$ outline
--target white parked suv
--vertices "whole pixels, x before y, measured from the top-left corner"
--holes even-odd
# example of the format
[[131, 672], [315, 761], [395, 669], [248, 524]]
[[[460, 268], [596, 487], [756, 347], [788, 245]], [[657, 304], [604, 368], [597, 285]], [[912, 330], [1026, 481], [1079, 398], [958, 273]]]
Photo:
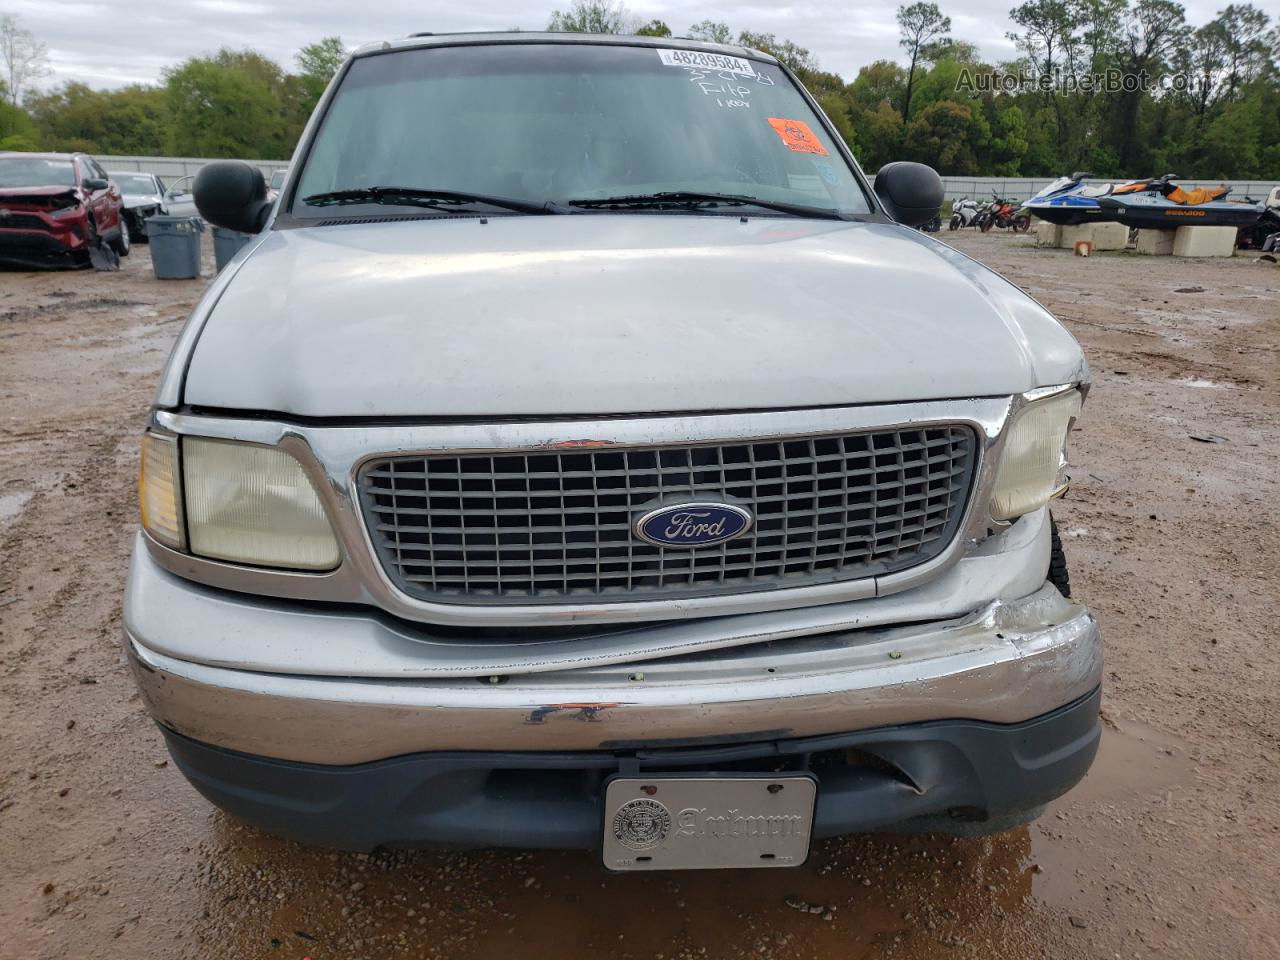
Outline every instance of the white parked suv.
[[269, 204], [261, 172], [244, 163], [209, 164], [197, 177], [194, 200], [210, 223], [257, 234], [212, 284], [182, 333], [159, 387], [142, 454], [142, 521], [124, 602], [125, 643], [139, 686], [179, 768], [211, 802], [278, 833], [349, 849], [437, 844], [596, 848], [610, 870], [801, 864], [813, 838], [869, 830], [995, 831], [1026, 820], [1084, 776], [1097, 748], [1102, 651], [1096, 620], [1072, 599], [1048, 506], [1065, 488], [1065, 444], [1089, 385], [1079, 344], [1043, 307], [994, 272], [912, 228], [937, 214], [942, 185], [927, 166], [890, 164], [870, 184], [814, 101], [776, 59], [752, 50], [676, 39], [522, 34], [415, 37], [360, 49], [338, 74], [303, 136], [278, 199]]

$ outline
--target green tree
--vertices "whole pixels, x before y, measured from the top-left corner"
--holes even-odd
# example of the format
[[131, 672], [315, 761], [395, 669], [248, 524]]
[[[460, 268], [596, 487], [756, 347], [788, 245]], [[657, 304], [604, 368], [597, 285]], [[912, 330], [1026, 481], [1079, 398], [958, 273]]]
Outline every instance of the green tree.
[[[1118, 42], [1112, 58], [1116, 67], [1124, 74], [1135, 77], [1146, 76], [1155, 81], [1165, 74], [1169, 59], [1178, 47], [1185, 44], [1187, 31], [1184, 8], [1173, 0], [1136, 0], [1121, 16]], [[1140, 113], [1144, 100], [1150, 100], [1150, 94], [1136, 87], [1122, 92], [1115, 97], [1118, 108], [1113, 115], [1113, 124], [1120, 163], [1126, 169], [1142, 168]]]
[[929, 164], [945, 174], [956, 175], [975, 175], [982, 172], [978, 154], [988, 145], [990, 131], [984, 117], [967, 105], [950, 101], [939, 101], [924, 109], [908, 130], [904, 149], [909, 159]]
[[[1022, 30], [1006, 34], [1024, 57], [1033, 75], [1054, 84], [1064, 73], [1077, 74], [1082, 66], [1081, 13], [1076, 0], [1027, 0], [1010, 11], [1010, 17]], [[1071, 115], [1066, 98], [1060, 90], [1044, 89], [1040, 94], [1042, 105], [1050, 107], [1058, 153], [1062, 153], [1073, 135]]]
[[859, 160], [866, 169], [875, 171], [885, 164], [903, 158], [904, 130], [900, 112], [885, 99], [873, 109], [856, 114], [853, 119], [859, 146]]
[[906, 81], [906, 72], [900, 65], [888, 60], [879, 60], [861, 68], [848, 90], [849, 97], [854, 102], [868, 108], [875, 108], [883, 101], [900, 107]]
[[48, 149], [64, 151], [77, 149], [104, 154], [151, 155], [165, 152], [168, 127], [168, 115], [164, 92], [159, 88], [134, 84], [117, 90], [94, 90], [84, 83], [69, 82], [49, 92], [30, 96], [28, 103], [33, 122], [38, 129], [40, 142]]
[[838, 93], [829, 93], [818, 100], [819, 105], [846, 144], [851, 150], [855, 149], [856, 141], [856, 132], [851, 120], [850, 113], [846, 99]]
[[693, 25], [688, 29], [688, 36], [693, 39], [697, 39], [717, 43], [727, 44], [732, 42], [733, 36], [731, 31], [727, 24], [707, 19]]
[[39, 142], [35, 125], [32, 119], [23, 108], [12, 105], [3, 95], [3, 90], [0, 90], [0, 149], [9, 150], [34, 150], [38, 148]]
[[794, 72], [801, 75], [817, 71], [818, 65], [816, 58], [810, 51], [788, 40], [777, 38], [774, 34], [757, 33], [743, 30], [739, 34], [737, 43], [742, 46], [757, 49], [772, 55]]
[[303, 123], [298, 106], [300, 93], [296, 78], [287, 77], [276, 63], [255, 52], [224, 49], [212, 57], [192, 58], [165, 73], [165, 94], [171, 120], [170, 147], [177, 155], [266, 159], [285, 159], [291, 153]]
[[[1272, 55], [1267, 34], [1268, 16], [1251, 4], [1232, 4], [1220, 12], [1212, 23], [1219, 25], [1226, 40], [1227, 97], [1234, 98], [1241, 89], [1258, 77], [1271, 65]], [[1273, 55], [1280, 60], [1280, 49]], [[1280, 31], [1276, 32], [1275, 37], [1280, 38]]]
[[[1191, 160], [1198, 177], [1208, 179], [1255, 179], [1263, 176], [1260, 119], [1260, 102], [1252, 100], [1227, 103], [1213, 120], [1208, 123], [1197, 143]], [[1273, 134], [1270, 141], [1276, 142]]]
[[330, 81], [347, 58], [348, 52], [340, 36], [330, 36], [302, 48], [296, 55], [299, 71], [298, 77], [301, 89], [300, 109], [309, 116]]
[[1080, 41], [1079, 32], [1080, 27], [1079, 12], [1072, 0], [1027, 0], [1010, 11], [1010, 19], [1021, 28], [1021, 32], [1010, 32], [1006, 35], [1026, 58], [1036, 76], [1053, 76], [1064, 68], [1069, 70], [1074, 68]]
[[614, 0], [576, 0], [567, 11], [555, 10], [551, 16], [547, 29], [552, 32], [590, 33], [597, 34], [623, 34], [631, 32], [632, 18], [625, 5]]
[[999, 112], [994, 127], [988, 150], [988, 167], [993, 176], [1018, 176], [1030, 147], [1025, 119], [1020, 108], [1015, 105], [1007, 107]]
[[937, 5], [930, 2], [917, 2], [908, 6], [898, 7], [897, 14], [900, 36], [899, 44], [907, 51], [909, 58], [906, 87], [902, 107], [902, 119], [905, 127], [910, 119], [912, 92], [916, 69], [920, 62], [928, 60], [940, 46], [948, 41], [951, 27], [950, 19], [942, 15]]
[[671, 37], [672, 33], [671, 29], [666, 23], [659, 19], [655, 19], [636, 29], [636, 34], [642, 36], [667, 37]]

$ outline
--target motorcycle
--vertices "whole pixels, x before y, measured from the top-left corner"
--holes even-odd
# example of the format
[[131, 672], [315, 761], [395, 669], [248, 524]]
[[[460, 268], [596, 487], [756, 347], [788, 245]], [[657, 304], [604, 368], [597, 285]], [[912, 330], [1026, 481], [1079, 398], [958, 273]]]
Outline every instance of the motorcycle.
[[[1262, 203], [1263, 211], [1259, 218], [1254, 224], [1239, 228], [1237, 236], [1237, 247], [1241, 249], [1257, 249], [1270, 259], [1275, 260], [1274, 253], [1280, 250], [1280, 187], [1275, 187]], [[1251, 203], [1257, 202], [1246, 196], [1245, 201]]]
[[949, 225], [949, 229], [953, 231], [963, 227], [973, 226], [980, 213], [977, 201], [967, 198], [962, 198], [953, 205], [953, 210]]
[[1017, 203], [1006, 198], [1000, 198], [993, 191], [993, 201], [980, 216], [979, 229], [985, 233], [990, 231], [992, 227], [1011, 228], [1016, 232], [1024, 232], [1030, 229], [1031, 217], [1029, 213], [1019, 213]]

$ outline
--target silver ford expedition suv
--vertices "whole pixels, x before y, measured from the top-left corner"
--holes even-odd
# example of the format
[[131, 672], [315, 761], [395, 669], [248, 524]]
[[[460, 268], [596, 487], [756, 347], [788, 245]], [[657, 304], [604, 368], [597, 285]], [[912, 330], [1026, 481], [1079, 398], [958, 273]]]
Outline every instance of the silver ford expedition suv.
[[1084, 776], [1097, 747], [1101, 646], [1095, 618], [1071, 598], [1048, 505], [1065, 489], [1065, 443], [1089, 385], [1081, 348], [1050, 314], [1004, 278], [911, 227], [935, 216], [943, 194], [937, 174], [915, 163], [888, 164], [870, 184], [827, 119], [785, 66], [759, 51], [673, 39], [515, 34], [418, 37], [361, 48], [341, 69], [304, 134], [279, 197], [269, 202], [260, 171], [236, 162], [207, 165], [195, 183], [196, 204], [210, 222], [257, 234], [211, 285], [177, 341], [143, 439], [140, 531], [124, 600], [125, 646], [139, 686], [179, 768], [212, 803], [274, 832], [345, 849], [429, 845], [595, 848], [610, 870], [798, 865], [814, 838], [867, 830], [995, 831], [1027, 820]]

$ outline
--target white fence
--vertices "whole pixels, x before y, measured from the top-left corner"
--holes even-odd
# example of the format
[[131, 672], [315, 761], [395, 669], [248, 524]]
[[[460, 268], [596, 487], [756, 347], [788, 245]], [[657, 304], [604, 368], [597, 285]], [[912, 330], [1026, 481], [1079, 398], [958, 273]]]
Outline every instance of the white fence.
[[[211, 161], [206, 158], [189, 158], [95, 155], [95, 159], [108, 171], [136, 171], [158, 174], [166, 183], [196, 174], [202, 166]], [[287, 168], [289, 161], [271, 160], [250, 160], [249, 162], [260, 168], [268, 179], [275, 170]]]
[[[999, 196], [1015, 200], [1027, 200], [1055, 178], [1037, 178], [965, 177], [943, 176], [946, 200], [955, 200], [960, 198], [989, 199], [994, 191]], [[109, 170], [135, 170], [159, 174], [167, 182], [196, 173], [209, 160], [201, 158], [98, 156], [98, 160]], [[1251, 197], [1256, 200], [1262, 200], [1277, 183], [1268, 181], [1244, 181], [1189, 180], [1181, 182], [1184, 187], [1228, 185], [1232, 188], [1231, 195], [1236, 198]], [[289, 166], [287, 161], [252, 160], [248, 162], [260, 167], [269, 179], [272, 172]], [[1108, 182], [1103, 180], [1090, 180], [1090, 184]]]

